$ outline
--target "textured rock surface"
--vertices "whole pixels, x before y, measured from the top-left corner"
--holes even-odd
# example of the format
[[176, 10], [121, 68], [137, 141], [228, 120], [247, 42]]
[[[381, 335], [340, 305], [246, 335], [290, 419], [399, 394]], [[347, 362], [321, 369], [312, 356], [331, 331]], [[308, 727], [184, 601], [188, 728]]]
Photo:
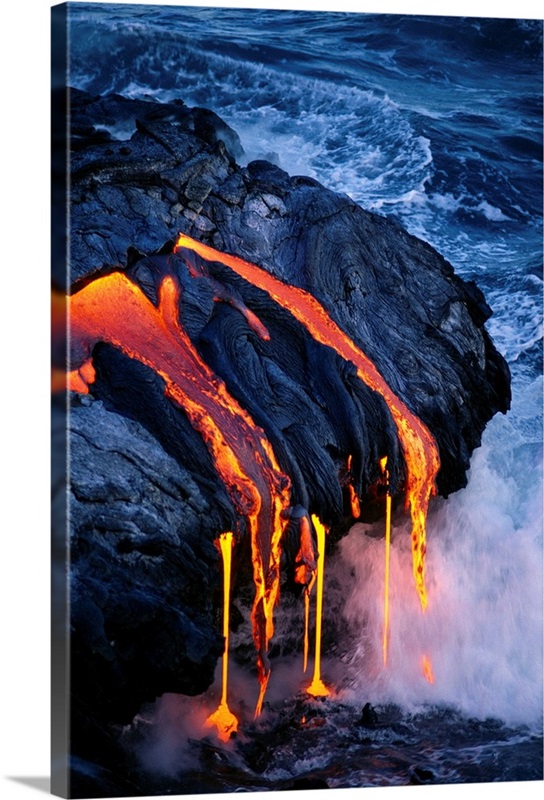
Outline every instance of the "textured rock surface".
[[[308, 178], [292, 177], [266, 161], [237, 166], [242, 151], [236, 133], [209, 111], [116, 98], [95, 98], [72, 91], [71, 271], [74, 281], [85, 281], [102, 270], [125, 269], [155, 303], [160, 276], [173, 272], [182, 287], [180, 319], [203, 358], [267, 434], [283, 471], [292, 478], [292, 499], [342, 532], [350, 521], [345, 463], [352, 456], [353, 483], [365, 502], [378, 474], [378, 458], [388, 451], [393, 483], [400, 496], [406, 469], [386, 403], [357, 379], [354, 367], [314, 341], [286, 310], [221, 264], [206, 264], [206, 275], [190, 277], [203, 266], [197, 260], [153, 254], [182, 231], [223, 251], [234, 253], [311, 292], [378, 367], [393, 390], [427, 424], [438, 442], [442, 464], [437, 486], [444, 495], [465, 485], [469, 458], [492, 414], [508, 409], [509, 373], [482, 326], [490, 312], [478, 287], [461, 281], [441, 256], [392, 221], [367, 212]], [[74, 688], [81, 704], [90, 703], [112, 720], [127, 720], [143, 701], [167, 691], [198, 692], [208, 686], [221, 645], [214, 620], [212, 591], [220, 586], [214, 540], [220, 531], [236, 526], [244, 532], [204, 445], [183, 414], [164, 397], [161, 379], [109, 345], [98, 345], [93, 354], [97, 376], [88, 405], [74, 399], [72, 418], [72, 496], [74, 652], [83, 681]], [[240, 310], [243, 302], [270, 330], [270, 342], [257, 337]], [[64, 265], [54, 265], [54, 278], [63, 286]]]
[[[154, 686], [165, 680], [171, 690], [193, 695], [204, 691], [213, 679], [216, 660], [222, 651], [222, 642], [213, 625], [213, 589], [216, 583], [215, 547], [206, 534], [206, 526], [219, 527], [224, 523], [217, 506], [213, 507], [189, 475], [138, 422], [107, 411], [102, 402], [83, 398], [81, 405], [75, 399], [70, 414], [71, 443], [72, 543], [72, 568], [71, 572], [73, 689], [76, 697], [92, 697], [92, 713], [130, 721], [134, 713], [133, 695], [150, 701], [155, 698]], [[191, 589], [195, 580], [203, 589], [197, 596]]]

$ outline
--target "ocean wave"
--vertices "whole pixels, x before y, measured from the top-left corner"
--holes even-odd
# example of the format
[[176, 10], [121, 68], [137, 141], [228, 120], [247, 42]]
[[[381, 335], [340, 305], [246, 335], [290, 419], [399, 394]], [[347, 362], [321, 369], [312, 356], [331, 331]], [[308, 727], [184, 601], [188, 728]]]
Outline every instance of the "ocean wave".
[[116, 53], [115, 69], [106, 70], [98, 54], [109, 46], [106, 34], [93, 31], [78, 54], [71, 77], [75, 86], [96, 93], [112, 91], [131, 97], [153, 97], [163, 102], [181, 98], [189, 105], [205, 105], [219, 114], [238, 131], [249, 160], [277, 152], [280, 166], [292, 174], [304, 174], [316, 178], [333, 190], [346, 193], [366, 206], [404, 196], [428, 179], [432, 156], [428, 139], [416, 133], [406, 116], [388, 96], [348, 84], [304, 76], [279, 65], [272, 68], [260, 63], [213, 52], [193, 45], [182, 35], [164, 37], [153, 45], [135, 30], [127, 37], [118, 33], [110, 33], [112, 50]]

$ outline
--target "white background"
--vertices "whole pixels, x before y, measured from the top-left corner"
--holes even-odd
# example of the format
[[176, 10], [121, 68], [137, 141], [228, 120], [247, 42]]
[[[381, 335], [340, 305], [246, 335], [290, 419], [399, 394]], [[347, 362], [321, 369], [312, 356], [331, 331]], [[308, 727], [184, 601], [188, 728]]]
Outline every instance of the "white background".
[[[0, 644], [0, 790], [3, 800], [39, 798], [47, 789], [49, 766], [49, 360], [49, 56], [50, 2], [46, 0], [11, 0], [3, 6], [1, 27], [0, 154], [0, 321], [2, 336], [0, 342], [1, 470], [0, 579], [2, 626]], [[258, 1], [246, 0], [191, 3], [170, 0], [170, 5], [187, 5], [308, 9], [543, 18], [539, 0], [518, 0], [515, 4], [488, 0], [359, 0]], [[403, 787], [394, 789], [330, 791], [322, 798], [376, 797], [380, 800], [443, 799], [486, 795], [491, 786], [466, 785], [439, 787]], [[505, 798], [518, 791], [528, 798], [543, 788], [536, 783], [515, 785], [501, 784], [492, 787], [492, 797]], [[301, 797], [298, 793], [281, 793], [281, 797]]]

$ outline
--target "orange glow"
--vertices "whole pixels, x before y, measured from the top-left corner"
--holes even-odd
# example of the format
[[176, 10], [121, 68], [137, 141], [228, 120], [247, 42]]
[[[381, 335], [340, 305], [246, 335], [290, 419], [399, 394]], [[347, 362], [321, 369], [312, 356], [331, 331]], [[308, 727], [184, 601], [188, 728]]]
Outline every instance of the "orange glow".
[[79, 373], [81, 377], [84, 381], [87, 386], [90, 384], [94, 383], [96, 376], [95, 369], [91, 357], [79, 367]]
[[425, 678], [430, 684], [434, 684], [435, 680], [431, 662], [427, 655], [423, 655], [422, 660], [422, 671]]
[[307, 689], [307, 692], [315, 697], [322, 696], [328, 696], [330, 692], [321, 679], [320, 672], [321, 650], [322, 608], [323, 596], [324, 565], [325, 557], [325, 538], [326, 530], [319, 519], [316, 515], [312, 515], [312, 521], [317, 533], [318, 560], [317, 567], [317, 581], [316, 614], [315, 655], [313, 680]]
[[246, 320], [250, 328], [264, 341], [270, 341], [270, 335], [266, 327], [252, 311], [243, 304], [238, 303], [233, 306], [240, 311]]
[[219, 545], [222, 557], [223, 567], [223, 635], [225, 642], [222, 660], [222, 693], [220, 703], [216, 711], [208, 717], [205, 723], [207, 727], [216, 726], [219, 738], [223, 741], [228, 741], [232, 733], [238, 731], [238, 719], [229, 709], [227, 700], [228, 686], [229, 635], [230, 590], [231, 568], [231, 559], [233, 539], [232, 531], [220, 534]]
[[62, 391], [73, 391], [85, 394], [89, 392], [88, 385], [94, 382], [95, 378], [95, 370], [91, 358], [78, 368], [68, 372], [55, 367], [51, 369], [51, 393]]
[[384, 399], [392, 416], [403, 451], [407, 470], [406, 505], [410, 510], [412, 525], [411, 537], [413, 572], [417, 591], [423, 610], [428, 606], [424, 575], [426, 544], [426, 518], [430, 496], [435, 493], [435, 480], [440, 464], [437, 446], [429, 430], [392, 391], [373, 363], [338, 326], [329, 316], [319, 301], [303, 289], [285, 284], [263, 269], [236, 256], [222, 253], [183, 234], [179, 234], [175, 251], [186, 248], [195, 252], [205, 260], [220, 262], [254, 285], [267, 292], [271, 298], [288, 310], [310, 333], [317, 341], [332, 348], [345, 359], [351, 361], [356, 367], [359, 378]]
[[52, 339], [60, 341], [66, 335], [67, 323], [67, 296], [55, 289], [52, 289], [51, 296], [51, 333]]
[[[52, 288], [51, 297], [51, 338], [52, 344], [58, 344], [65, 343], [67, 336], [67, 300], [64, 294]], [[53, 393], [70, 390], [86, 393], [88, 389], [77, 370], [68, 373], [66, 369], [51, 364], [51, 392]], [[65, 348], [63, 345], [61, 352], [57, 354], [57, 358], [65, 357]], [[52, 361], [55, 356], [52, 352]]]
[[387, 662], [389, 635], [389, 587], [390, 565], [390, 549], [391, 527], [391, 496], [389, 490], [389, 473], [386, 468], [387, 462], [387, 456], [380, 460], [380, 466], [387, 482], [386, 507], [385, 542], [385, 565], [384, 588], [384, 623], [382, 647], [383, 661], [384, 668]]
[[313, 582], [313, 578], [316, 567], [314, 545], [310, 525], [307, 516], [302, 516], [299, 522], [300, 546], [295, 561], [296, 566], [295, 571], [295, 582], [306, 585], [311, 581]]
[[268, 681], [270, 668], [266, 654], [274, 630], [273, 613], [279, 590], [280, 542], [284, 526], [281, 513], [289, 504], [289, 479], [281, 473], [272, 449], [262, 429], [255, 425], [250, 416], [228, 392], [225, 385], [200, 357], [178, 320], [179, 290], [171, 275], [164, 278], [159, 290], [159, 308], [154, 307], [138, 286], [121, 273], [117, 272], [98, 278], [67, 299], [71, 338], [71, 358], [86, 379], [92, 372], [86, 364], [97, 341], [108, 342], [129, 356], [152, 368], [165, 382], [165, 394], [183, 408], [192, 425], [201, 435], [214, 461], [217, 470], [238, 513], [247, 519], [250, 532], [254, 582], [256, 590], [252, 614], [253, 634], [257, 652], [258, 675], [261, 684], [260, 709]]
[[[350, 502], [351, 512], [354, 519], [359, 519], [361, 513], [360, 506], [360, 501], [351, 482], [351, 473], [350, 476], [350, 482], [348, 486], [350, 495]], [[347, 469], [350, 474], [351, 472], [352, 456], [349, 454], [347, 464]]]
[[309, 520], [307, 516], [302, 516], [299, 522], [300, 546], [295, 562], [296, 566], [295, 571], [295, 581], [304, 585], [304, 619], [303, 672], [306, 672], [307, 667], [309, 644], [309, 617], [310, 597], [312, 589], [316, 579], [316, 566], [314, 544]]
[[351, 512], [354, 519], [358, 519], [361, 513], [360, 508], [360, 502], [358, 497], [352, 484], [349, 484], [350, 500]]

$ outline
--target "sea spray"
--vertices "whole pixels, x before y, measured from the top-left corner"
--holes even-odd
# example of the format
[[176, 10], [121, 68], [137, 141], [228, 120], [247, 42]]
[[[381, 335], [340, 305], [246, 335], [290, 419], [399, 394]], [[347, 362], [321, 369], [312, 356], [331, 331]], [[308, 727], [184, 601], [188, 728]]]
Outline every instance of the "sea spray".
[[[429, 518], [428, 560], [429, 602], [426, 614], [419, 614], [411, 591], [409, 538], [404, 519], [395, 519], [391, 550], [390, 599], [390, 646], [388, 666], [382, 669], [380, 653], [383, 610], [380, 600], [383, 583], [383, 545], [374, 526], [355, 525], [347, 538], [340, 542], [338, 559], [330, 561], [330, 572], [336, 571], [338, 584], [350, 582], [343, 613], [350, 630], [351, 653], [345, 682], [351, 699], [398, 703], [408, 709], [426, 704], [450, 706], [479, 719], [495, 717], [509, 724], [542, 725], [542, 510], [539, 473], [532, 464], [526, 475], [521, 472], [528, 465], [516, 464], [521, 479], [533, 487], [521, 504], [517, 483], [512, 475], [500, 476], [494, 462], [502, 453], [492, 443], [495, 432], [492, 422], [481, 448], [474, 454], [467, 488], [444, 501], [437, 501]], [[435, 680], [432, 685], [425, 680], [420, 664], [425, 654], [432, 660]]]
[[180, 764], [185, 770], [196, 769], [199, 765], [199, 755], [190, 744], [192, 740], [201, 737], [206, 729], [205, 725], [208, 714], [213, 710], [211, 698], [207, 704], [194, 698], [176, 694], [167, 693], [158, 698], [155, 703], [143, 708], [130, 725], [125, 728], [122, 743], [127, 750], [133, 753], [141, 766], [146, 772], [163, 776], [175, 776], [180, 770]]

